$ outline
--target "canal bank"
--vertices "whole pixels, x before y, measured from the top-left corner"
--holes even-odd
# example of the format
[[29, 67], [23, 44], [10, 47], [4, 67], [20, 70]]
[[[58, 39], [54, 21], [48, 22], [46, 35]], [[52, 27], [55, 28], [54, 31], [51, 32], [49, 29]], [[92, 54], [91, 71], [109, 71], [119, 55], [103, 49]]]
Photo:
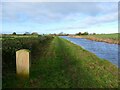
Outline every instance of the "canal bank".
[[103, 42], [100, 42], [89, 40], [82, 38], [76, 38], [72, 37], [62, 36], [62, 38], [66, 39], [72, 42], [73, 43], [77, 44], [78, 45], [91, 52], [95, 54], [99, 57], [105, 59], [118, 66], [120, 66], [120, 63], [118, 63], [118, 57], [120, 53], [119, 52], [120, 45], [115, 44], [111, 44]]
[[78, 38], [85, 38], [86, 39], [95, 41], [100, 42], [105, 42], [111, 44], [119, 44], [120, 46], [120, 41], [119, 36], [120, 34], [116, 33], [117, 34], [104, 34], [90, 35], [74, 35], [69, 37]]
[[18, 87], [27, 88], [118, 88], [118, 68], [114, 65], [108, 61], [100, 58], [95, 55], [96, 54], [91, 53], [88, 51], [75, 44], [74, 44], [69, 41], [62, 38], [56, 37], [55, 37], [50, 41], [52, 42], [46, 43], [48, 47], [38, 47], [44, 49], [42, 52], [43, 54], [39, 54], [41, 53], [40, 49], [37, 53], [40, 56], [35, 59], [31, 65], [30, 72], [30, 77], [28, 80], [22, 81], [22, 83], [16, 78], [11, 75], [11, 73], [7, 73], [6, 83], [4, 83], [5, 88], [6, 87], [10, 87], [12, 86], [15, 88], [20, 88]]
[[74, 44], [69, 41], [62, 38], [57, 37], [56, 36], [50, 45], [50, 47], [47, 52], [45, 56], [37, 63], [41, 64], [39, 66], [39, 70], [41, 67], [42, 73], [44, 77], [43, 83], [45, 88], [47, 84], [48, 86], [46, 87], [56, 87], [71, 88], [69, 87], [76, 88], [107, 88], [118, 87], [118, 68], [114, 65], [108, 61], [97, 57], [95, 54], [91, 53], [88, 51], [75, 44]]

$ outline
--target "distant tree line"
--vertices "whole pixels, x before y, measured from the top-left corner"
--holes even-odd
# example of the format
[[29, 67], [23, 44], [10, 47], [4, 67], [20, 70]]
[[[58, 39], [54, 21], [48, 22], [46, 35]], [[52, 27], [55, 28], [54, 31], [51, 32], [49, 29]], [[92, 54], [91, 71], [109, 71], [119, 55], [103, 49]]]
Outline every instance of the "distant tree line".
[[[69, 36], [71, 34], [67, 34], [65, 33], [61, 32], [57, 34], [56, 33], [52, 34], [48, 34], [50, 35], [55, 36]], [[83, 32], [79, 32], [74, 35], [96, 35], [96, 33], [91, 33], [85, 32], [81, 33]], [[40, 35], [36, 32], [31, 32], [33, 33], [28, 32], [24, 32], [26, 33], [23, 33], [23, 35]], [[20, 35], [15, 32], [13, 32], [12, 35]], [[43, 35], [44, 35], [44, 34], [43, 33]]]
[[57, 34], [56, 33], [52, 34], [48, 34], [50, 35], [55, 36], [66, 36], [70, 35], [62, 32], [61, 32]]
[[[76, 35], [90, 35], [92, 34], [90, 34], [87, 32], [81, 33], [83, 32], [78, 32], [80, 33], [76, 33]], [[93, 34], [91, 35], [96, 35], [96, 33], [91, 33]]]
[[[26, 32], [22, 34], [25, 35], [40, 35], [36, 32], [31, 32], [33, 33]], [[12, 35], [19, 35], [15, 32], [13, 32]]]
[[90, 33], [86, 32], [83, 33], [81, 32], [75, 34], [78, 35], [88, 35]]

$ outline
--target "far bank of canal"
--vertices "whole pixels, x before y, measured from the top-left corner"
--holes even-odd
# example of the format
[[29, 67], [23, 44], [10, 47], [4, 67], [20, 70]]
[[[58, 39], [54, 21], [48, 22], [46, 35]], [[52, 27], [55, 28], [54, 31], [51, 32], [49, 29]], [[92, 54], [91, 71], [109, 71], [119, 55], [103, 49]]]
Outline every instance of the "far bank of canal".
[[120, 68], [120, 62], [118, 62], [120, 52], [119, 51], [120, 45], [115, 44], [111, 44], [103, 42], [100, 42], [89, 40], [82, 38], [76, 38], [65, 36], [60, 36], [60, 37], [68, 40], [78, 45], [91, 52], [95, 54], [99, 57], [105, 59], [118, 66], [118, 64]]

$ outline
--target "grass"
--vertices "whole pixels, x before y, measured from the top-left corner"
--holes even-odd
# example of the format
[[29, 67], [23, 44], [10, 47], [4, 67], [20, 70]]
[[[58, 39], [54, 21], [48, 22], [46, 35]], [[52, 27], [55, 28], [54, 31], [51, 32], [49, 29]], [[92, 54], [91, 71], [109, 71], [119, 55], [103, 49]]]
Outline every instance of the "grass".
[[[109, 62], [109, 61], [98, 58], [97, 56], [91, 53], [72, 43], [64, 39], [57, 37], [55, 37], [51, 42], [47, 43], [47, 45], [43, 47], [43, 49], [42, 54], [38, 55], [36, 59], [32, 64], [30, 70], [30, 78], [25, 80], [21, 79], [16, 77], [15, 72], [9, 72], [7, 77], [3, 84], [3, 87], [11, 87], [36, 88], [117, 88], [118, 86], [118, 71], [117, 67]], [[40, 52], [38, 48], [38, 53]]]
[[120, 44], [120, 40], [119, 37], [120, 33], [116, 33], [112, 34], [103, 34], [89, 35], [84, 35], [80, 36], [80, 37], [88, 39], [97, 41], [110, 43], [113, 44]]
[[[91, 35], [97, 38], [98, 38], [109, 39], [107, 38], [111, 39], [118, 40], [118, 35], [120, 34], [116, 33], [114, 34], [101, 34]], [[89, 36], [90, 36], [90, 35], [89, 34]]]

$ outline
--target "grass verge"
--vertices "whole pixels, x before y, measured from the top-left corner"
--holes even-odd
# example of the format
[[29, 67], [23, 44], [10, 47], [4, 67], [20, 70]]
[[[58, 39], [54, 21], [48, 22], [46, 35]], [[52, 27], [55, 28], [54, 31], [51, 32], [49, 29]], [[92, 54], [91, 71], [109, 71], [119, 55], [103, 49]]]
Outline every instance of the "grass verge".
[[114, 65], [109, 62], [109, 61], [98, 58], [97, 56], [91, 53], [72, 43], [64, 39], [57, 37], [56, 37], [49, 43], [48, 43], [47, 47], [44, 47], [44, 51], [40, 55], [32, 64], [30, 70], [30, 77], [28, 80], [24, 80], [16, 78], [17, 79], [14, 78], [8, 79], [6, 87], [10, 84], [9, 88], [10, 87], [37, 88], [117, 88], [118, 86], [118, 68]]
[[116, 34], [102, 34], [90, 35], [86, 35], [74, 36], [72, 37], [81, 38], [85, 38], [91, 40], [97, 41], [100, 42], [104, 42], [112, 44], [120, 44], [120, 40], [119, 36], [120, 34], [118, 33], [114, 33]]

